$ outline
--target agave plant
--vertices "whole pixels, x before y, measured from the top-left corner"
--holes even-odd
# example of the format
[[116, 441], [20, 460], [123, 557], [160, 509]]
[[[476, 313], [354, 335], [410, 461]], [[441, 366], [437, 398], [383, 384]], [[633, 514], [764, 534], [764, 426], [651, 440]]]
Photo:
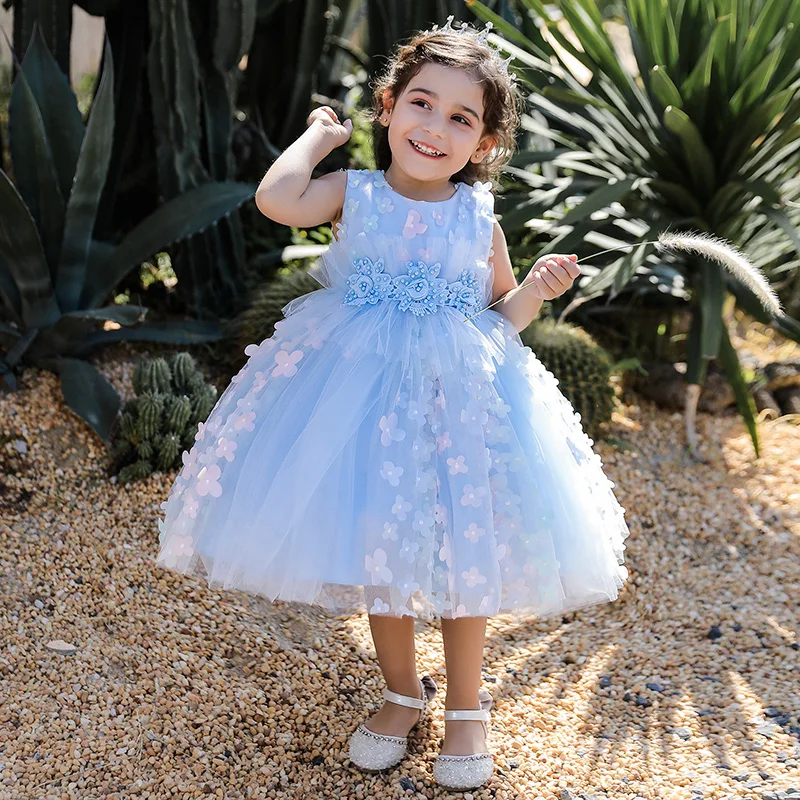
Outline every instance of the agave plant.
[[[565, 313], [594, 297], [614, 297], [642, 278], [655, 280], [666, 259], [651, 244], [663, 232], [701, 231], [733, 243], [763, 272], [797, 271], [800, 180], [800, 60], [800, 0], [621, 0], [621, 4], [639, 75], [629, 73], [606, 30], [594, 0], [559, 0], [557, 14], [541, 0], [518, 0], [524, 14], [519, 28], [509, 24], [476, 0], [467, 0], [469, 8], [501, 34], [490, 39], [515, 58], [511, 67], [528, 88], [529, 113], [523, 117], [524, 134], [535, 148], [519, 152], [507, 170], [516, 187], [498, 205], [506, 231], [527, 226], [549, 239], [541, 250], [583, 253], [598, 247], [625, 249], [582, 281]], [[692, 313], [687, 359], [687, 418], [692, 414], [710, 359], [719, 358], [733, 387], [744, 386], [739, 361], [730, 343], [722, 312], [729, 293], [746, 312], [800, 342], [800, 322], [780, 311], [770, 311], [737, 275], [699, 252], [670, 255], [670, 264], [680, 272]], [[758, 442], [751, 399], [740, 398], [739, 406], [758, 454]], [[578, 47], [564, 31], [567, 26], [578, 39]]]
[[106, 440], [120, 403], [114, 388], [83, 358], [99, 345], [128, 339], [186, 344], [220, 339], [223, 332], [215, 322], [143, 323], [148, 309], [130, 305], [107, 304], [117, 284], [144, 260], [171, 243], [191, 236], [230, 212], [254, 195], [255, 186], [231, 182], [205, 183], [164, 204], [117, 243], [94, 240], [93, 232], [113, 142], [113, 67], [109, 45], [105, 49], [106, 64], [86, 126], [68, 82], [48, 50], [37, 27], [14, 82], [9, 109], [9, 142], [15, 182], [0, 169], [0, 353], [0, 374], [11, 389], [17, 388], [12, 368], [23, 362], [59, 373], [65, 401]]

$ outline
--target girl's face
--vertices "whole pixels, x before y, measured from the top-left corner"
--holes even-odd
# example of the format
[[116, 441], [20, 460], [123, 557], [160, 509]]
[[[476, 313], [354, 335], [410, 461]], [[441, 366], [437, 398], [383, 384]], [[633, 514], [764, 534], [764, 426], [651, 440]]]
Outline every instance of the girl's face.
[[[389, 93], [384, 94], [384, 111], [380, 118], [382, 123], [389, 126], [388, 136], [392, 155], [392, 164], [410, 178], [422, 181], [446, 180], [461, 169], [471, 160], [476, 163], [482, 160], [496, 143], [496, 138], [483, 135], [483, 89], [464, 70], [427, 62], [411, 80], [395, 102]], [[430, 155], [420, 152], [419, 145], [438, 154]]]

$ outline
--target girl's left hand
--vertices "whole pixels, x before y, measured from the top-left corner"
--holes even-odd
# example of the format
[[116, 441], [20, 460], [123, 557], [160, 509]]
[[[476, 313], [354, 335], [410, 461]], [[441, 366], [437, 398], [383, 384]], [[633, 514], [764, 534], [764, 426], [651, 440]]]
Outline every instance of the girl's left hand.
[[547, 254], [537, 260], [523, 281], [521, 286], [532, 284], [535, 293], [543, 300], [551, 300], [563, 294], [570, 288], [577, 277], [581, 274], [576, 255]]

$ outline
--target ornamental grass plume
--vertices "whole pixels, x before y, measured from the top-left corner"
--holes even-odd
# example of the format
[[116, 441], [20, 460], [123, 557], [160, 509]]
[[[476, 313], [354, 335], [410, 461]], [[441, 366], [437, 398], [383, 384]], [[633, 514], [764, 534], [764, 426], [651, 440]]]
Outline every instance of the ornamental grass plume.
[[[628, 244], [595, 253], [578, 260], [577, 263], [611, 252], [644, 244], [655, 244], [659, 249], [680, 250], [696, 254], [717, 262], [725, 268], [753, 292], [768, 312], [775, 316], [783, 313], [779, 300], [763, 273], [755, 266], [732, 244], [726, 240], [707, 233], [673, 233], [665, 231], [659, 235], [657, 240]], [[469, 321], [496, 304], [533, 284], [530, 283], [518, 286], [464, 321]]]
[[772, 289], [763, 273], [748, 260], [736, 247], [726, 240], [707, 233], [696, 233], [676, 234], [665, 231], [659, 235], [657, 245], [661, 249], [676, 249], [697, 254], [720, 264], [730, 272], [743, 284], [753, 292], [768, 312], [776, 317], [783, 312], [779, 298]]

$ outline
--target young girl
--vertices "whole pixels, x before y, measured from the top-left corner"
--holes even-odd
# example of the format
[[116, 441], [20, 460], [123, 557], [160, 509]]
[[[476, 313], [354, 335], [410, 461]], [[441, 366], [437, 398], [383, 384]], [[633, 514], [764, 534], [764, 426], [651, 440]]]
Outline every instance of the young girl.
[[437, 688], [431, 677], [417, 678], [413, 618], [441, 619], [447, 676], [444, 744], [432, 770], [438, 783], [454, 790], [478, 787], [493, 774], [493, 758], [485, 747], [492, 696], [480, 688], [486, 617], [502, 613], [542, 617], [616, 599], [627, 574], [622, 557], [628, 530], [601, 463], [556, 381], [518, 337], [546, 300], [565, 293], [579, 273], [574, 254], [541, 257], [524, 280], [527, 287], [475, 317], [476, 313], [517, 286], [502, 230], [494, 217], [490, 180], [513, 152], [518, 96], [505, 62], [473, 28], [452, 29], [450, 16], [444, 28], [421, 32], [399, 49], [374, 94], [379, 170], [345, 170], [310, 179], [316, 164], [352, 135], [329, 106], [313, 111], [307, 131], [278, 158], [264, 178], [255, 199], [261, 212], [282, 224], [308, 227], [334, 221], [335, 240], [315, 271], [322, 288], [288, 303], [272, 337], [246, 348], [249, 361], [232, 380], [198, 434], [166, 502], [158, 563], [177, 571], [204, 575], [210, 584], [282, 600], [312, 603], [338, 613], [367, 612], [385, 685], [383, 707], [352, 734], [348, 757], [361, 769], [384, 770], [404, 758], [408, 732], [419, 722]]

